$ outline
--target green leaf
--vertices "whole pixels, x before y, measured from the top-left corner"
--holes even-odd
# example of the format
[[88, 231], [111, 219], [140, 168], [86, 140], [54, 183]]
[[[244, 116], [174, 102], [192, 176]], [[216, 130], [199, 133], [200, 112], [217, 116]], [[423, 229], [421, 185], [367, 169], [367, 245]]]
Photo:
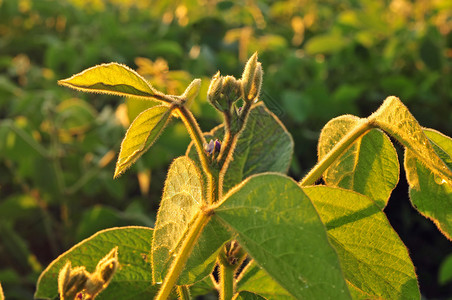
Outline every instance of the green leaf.
[[294, 298], [272, 278], [268, 274], [268, 273], [261, 268], [253, 261], [251, 261], [242, 272], [237, 280], [237, 291], [248, 291], [256, 293], [268, 299], [288, 300], [292, 300]]
[[450, 254], [443, 260], [440, 266], [439, 274], [438, 276], [438, 280], [441, 285], [444, 285], [452, 281], [452, 254]]
[[150, 108], [144, 111], [137, 116], [128, 129], [122, 142], [120, 151], [116, 166], [114, 177], [116, 178], [128, 168], [144, 153], [148, 150], [157, 139], [164, 129], [170, 120], [172, 108], [164, 105], [159, 105]]
[[240, 244], [255, 261], [261, 267], [277, 282], [293, 296], [298, 299], [351, 299], [340, 267], [337, 255], [328, 241], [325, 228], [310, 200], [298, 185], [291, 179], [281, 174], [262, 174], [252, 176], [234, 188], [225, 196], [224, 200], [215, 211], [213, 217], [226, 225], [236, 235]]
[[[291, 135], [277, 117], [265, 107], [264, 103], [259, 103], [252, 108], [245, 128], [238, 139], [236, 149], [234, 153], [233, 158], [225, 175], [223, 189], [225, 193], [231, 188], [246, 178], [254, 174], [266, 172], [273, 172], [286, 173], [290, 165], [293, 153], [294, 144]], [[221, 125], [215, 128], [210, 132], [206, 134], [206, 139], [217, 139], [222, 140], [224, 136], [224, 127]], [[190, 146], [187, 151], [188, 155], [200, 166], [199, 159], [193, 146]]]
[[317, 35], [311, 38], [306, 42], [305, 46], [305, 50], [309, 55], [322, 54], [328, 54], [337, 52], [344, 48], [349, 43], [345, 37], [335, 34], [326, 34], [324, 35]]
[[452, 169], [445, 164], [443, 160], [440, 159], [416, 119], [411, 114], [403, 103], [397, 98], [397, 97], [389, 96], [380, 108], [368, 118], [368, 120], [387, 132], [405, 146], [409, 150], [432, 171], [432, 172], [450, 182], [452, 181]]
[[358, 290], [365, 294], [371, 295], [371, 299], [419, 299], [420, 295], [415, 270], [405, 246], [391, 226], [385, 215], [375, 203], [367, 197], [352, 191], [324, 186], [302, 188], [304, 192], [308, 195], [318, 212], [322, 221], [326, 225], [329, 237], [339, 256], [343, 271], [348, 282]]
[[233, 298], [233, 300], [265, 300], [265, 298], [257, 294], [246, 291], [241, 291], [240, 293], [236, 294]]
[[[193, 220], [200, 211], [205, 202], [202, 195], [203, 189], [201, 175], [198, 169], [188, 157], [184, 156], [174, 160], [170, 167], [164, 189], [162, 199], [156, 220], [152, 250], [153, 278], [154, 282], [162, 282], [172, 262], [176, 256]], [[210, 221], [205, 227], [187, 262], [184, 270], [179, 278], [178, 284], [182, 285], [191, 284], [204, 278], [212, 272], [219, 249], [230, 237], [227, 231], [220, 225], [214, 221]]]
[[[405, 153], [405, 166], [408, 182], [410, 187], [409, 192], [411, 201], [413, 205], [420, 213], [434, 222], [439, 229], [448, 239], [452, 240], [452, 178], [437, 173], [426, 166], [424, 162], [417, 157], [413, 151], [407, 150]], [[452, 168], [452, 139], [436, 131], [429, 129], [424, 129], [425, 134], [428, 136], [430, 143], [444, 164]]]
[[[399, 164], [397, 154], [390, 140], [381, 130], [373, 129], [357, 140], [324, 172], [323, 177], [326, 184], [330, 186], [334, 186], [352, 190], [370, 197], [382, 209], [385, 207], [392, 191], [397, 184], [399, 177]], [[325, 125], [320, 135], [318, 149], [319, 161], [350, 131], [356, 126], [360, 125], [360, 119], [350, 115], [345, 115], [333, 119]]]
[[146, 254], [149, 248], [149, 243], [152, 239], [152, 228], [131, 226], [129, 227], [113, 228], [97, 232], [96, 234], [76, 245], [61, 255], [56, 259], [43, 271], [38, 280], [35, 298], [55, 299], [58, 295], [57, 282], [60, 269], [70, 260], [73, 267], [80, 266], [85, 266], [88, 272], [93, 272], [98, 262], [102, 258], [113, 248], [118, 246], [118, 255], [120, 266], [113, 277], [107, 289], [100, 294], [96, 299], [150, 299], [154, 297], [158, 290], [159, 286], [152, 285], [151, 270], [151, 266], [147, 261]]
[[67, 79], [61, 80], [58, 83], [64, 86], [83, 91], [117, 95], [122, 96], [132, 96], [146, 98], [151, 98], [155, 100], [162, 100], [155, 97], [163, 95], [154, 89], [144, 78], [135, 71], [124, 65], [116, 63], [109, 63], [92, 67]]

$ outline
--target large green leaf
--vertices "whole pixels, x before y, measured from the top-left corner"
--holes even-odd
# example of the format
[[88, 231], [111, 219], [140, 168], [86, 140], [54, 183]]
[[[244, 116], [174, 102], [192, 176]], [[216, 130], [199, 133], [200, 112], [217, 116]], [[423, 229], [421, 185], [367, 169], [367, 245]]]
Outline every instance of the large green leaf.
[[102, 258], [113, 248], [118, 246], [118, 253], [120, 266], [113, 277], [109, 285], [96, 299], [151, 299], [157, 293], [159, 286], [152, 285], [151, 267], [146, 258], [153, 232], [152, 228], [131, 226], [127, 227], [113, 228], [101, 231], [71, 248], [56, 259], [43, 271], [38, 280], [35, 298], [55, 299], [58, 294], [57, 282], [60, 269], [65, 265], [68, 260], [71, 261], [73, 267], [80, 266], [85, 266], [88, 272], [93, 272], [98, 262]]
[[215, 211], [214, 218], [225, 224], [236, 235], [240, 244], [255, 261], [261, 267], [277, 282], [293, 296], [298, 299], [351, 299], [342, 273], [337, 255], [327, 239], [326, 230], [310, 200], [298, 185], [292, 179], [280, 174], [262, 174], [252, 176], [233, 189], [225, 196], [224, 200]]
[[[437, 226], [445, 236], [452, 240], [452, 180], [440, 174], [436, 174], [429, 168], [411, 151], [407, 150], [405, 154], [405, 160], [404, 164], [410, 189], [410, 198], [415, 208], [425, 216], [434, 221]], [[445, 164], [452, 168], [452, 139], [436, 131], [429, 129], [424, 129], [425, 134], [427, 135], [436, 152]]]
[[114, 177], [117, 177], [133, 164], [137, 159], [149, 149], [163, 131], [170, 119], [172, 110], [170, 107], [163, 105], [159, 105], [150, 108], [144, 111], [137, 116], [128, 129], [122, 142], [120, 151], [116, 166]]
[[[153, 278], [154, 282], [162, 282], [173, 260], [178, 254], [181, 244], [185, 238], [191, 224], [205, 203], [202, 193], [203, 191], [201, 175], [194, 163], [187, 156], [176, 158], [170, 167], [156, 221], [152, 249]], [[187, 262], [186, 266], [179, 278], [178, 284], [191, 284], [202, 279], [210, 274], [213, 269], [219, 249], [230, 237], [229, 233], [215, 221], [210, 221], [205, 227]]]
[[[293, 148], [294, 144], [291, 136], [284, 126], [274, 114], [267, 109], [263, 103], [259, 103], [251, 109], [245, 128], [238, 139], [233, 158], [225, 175], [223, 189], [225, 193], [232, 187], [251, 175], [266, 172], [272, 172], [287, 173], [293, 154]], [[210, 132], [206, 134], [206, 139], [217, 139], [222, 140], [224, 135], [224, 127], [221, 125], [215, 128]], [[186, 152], [198, 165], [200, 165], [197, 153], [192, 145]]]
[[268, 299], [288, 300], [292, 300], [294, 298], [272, 278], [268, 274], [267, 272], [260, 267], [253, 261], [251, 261], [242, 272], [237, 280], [237, 291], [249, 291], [263, 296]]
[[[392, 191], [397, 184], [399, 177], [399, 164], [397, 154], [390, 140], [381, 130], [373, 129], [357, 140], [324, 172], [323, 176], [324, 180], [327, 185], [341, 187], [359, 192], [370, 197], [382, 209], [385, 207]], [[350, 115], [346, 115], [333, 119], [327, 123], [320, 134], [318, 149], [319, 161], [349, 132], [356, 126], [360, 125], [360, 119]]]
[[358, 290], [374, 299], [419, 299], [420, 295], [415, 272], [407, 250], [405, 246], [391, 226], [385, 215], [371, 199], [355, 192], [338, 188], [321, 186], [303, 188], [303, 190], [311, 199], [328, 231], [328, 235], [339, 256], [344, 274], [348, 282]]
[[124, 65], [116, 63], [109, 63], [92, 67], [67, 79], [61, 80], [58, 83], [65, 86], [79, 90], [90, 92], [95, 92], [99, 93], [112, 94], [122, 96], [129, 96], [149, 98], [156, 100], [154, 96], [162, 94], [157, 91], [140, 75], [135, 71]]
[[433, 147], [417, 121], [411, 114], [403, 103], [397, 97], [389, 96], [380, 108], [368, 118], [369, 121], [387, 132], [405, 146], [409, 150], [435, 174], [448, 182], [452, 182], [452, 169], [446, 165], [444, 161], [437, 155]]

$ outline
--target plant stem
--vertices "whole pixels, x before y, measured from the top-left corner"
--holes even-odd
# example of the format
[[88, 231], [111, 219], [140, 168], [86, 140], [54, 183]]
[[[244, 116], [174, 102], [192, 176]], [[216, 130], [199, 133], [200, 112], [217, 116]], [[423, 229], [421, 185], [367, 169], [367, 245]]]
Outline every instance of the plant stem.
[[234, 292], [234, 276], [235, 270], [234, 266], [232, 266], [228, 264], [224, 264], [220, 262], [219, 270], [220, 286], [220, 300], [230, 300], [233, 298]]
[[163, 284], [158, 294], [155, 299], [158, 300], [167, 300], [172, 290], [176, 283], [178, 278], [184, 267], [193, 248], [197, 241], [205, 226], [209, 221], [211, 217], [211, 213], [209, 211], [205, 211], [201, 210], [195, 217], [196, 218], [190, 229], [186, 238], [182, 243], [180, 251], [174, 261], [164, 280]]
[[224, 177], [227, 170], [236, 146], [238, 139], [246, 124], [248, 116], [252, 106], [251, 102], [245, 102], [242, 108], [242, 111], [240, 115], [239, 122], [238, 126], [236, 126], [235, 130], [231, 130], [231, 120], [227, 119], [225, 126], [224, 148], [218, 158], [218, 164], [220, 169], [218, 181], [219, 181], [219, 192], [218, 199], [221, 199]]
[[318, 180], [319, 180], [328, 167], [344, 152], [348, 149], [349, 146], [368, 131], [375, 127], [372, 122], [366, 120], [347, 134], [323, 157], [300, 182], [301, 186], [313, 185]]
[[177, 289], [179, 297], [180, 300], [190, 300], [192, 299], [189, 287], [190, 286], [178, 286]]
[[176, 110], [177, 109], [186, 128], [195, 145], [197, 151], [203, 168], [206, 174], [212, 174], [208, 163], [208, 158], [204, 150], [204, 146], [206, 143], [203, 133], [198, 124], [192, 113], [184, 106], [177, 106]]

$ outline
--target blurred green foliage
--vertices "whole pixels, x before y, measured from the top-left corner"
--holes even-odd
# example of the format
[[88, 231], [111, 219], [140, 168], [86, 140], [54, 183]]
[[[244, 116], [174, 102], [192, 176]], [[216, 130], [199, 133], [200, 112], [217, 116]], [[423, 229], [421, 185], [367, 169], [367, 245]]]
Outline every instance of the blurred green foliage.
[[[127, 175], [113, 181], [114, 163], [126, 125], [149, 104], [130, 98], [119, 104], [116, 97], [81, 94], [57, 86], [55, 82], [93, 65], [113, 61], [133, 66], [159, 89], [167, 93], [180, 94], [194, 77], [211, 77], [217, 70], [239, 77], [243, 64], [252, 52], [258, 51], [265, 72], [262, 96], [268, 107], [280, 117], [296, 141], [296, 154], [291, 170], [293, 176], [300, 177], [314, 164], [316, 141], [321, 128], [330, 118], [346, 113], [364, 116], [375, 110], [387, 95], [398, 95], [421, 123], [450, 135], [452, 126], [452, 2], [448, 0], [391, 1], [359, 0], [215, 1], [189, 0], [177, 1], [101, 0], [0, 0], [0, 279], [7, 299], [28, 299], [32, 297], [37, 276], [52, 259], [78, 241], [103, 228], [125, 225], [152, 226], [168, 164], [175, 157], [183, 154], [189, 139], [181, 125], [172, 124], [151, 151], [143, 157]], [[203, 80], [203, 91], [192, 109], [207, 132], [219, 121], [218, 115], [205, 101], [208, 80]], [[439, 297], [435, 288], [421, 287], [424, 292]], [[429, 282], [436, 281], [436, 274], [432, 274]]]

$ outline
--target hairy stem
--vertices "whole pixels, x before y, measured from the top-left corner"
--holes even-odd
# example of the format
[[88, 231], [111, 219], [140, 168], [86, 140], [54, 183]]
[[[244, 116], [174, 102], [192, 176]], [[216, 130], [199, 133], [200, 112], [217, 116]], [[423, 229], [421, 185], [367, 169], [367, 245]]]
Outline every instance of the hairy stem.
[[219, 192], [218, 199], [221, 199], [224, 177], [227, 170], [232, 159], [233, 154], [239, 137], [245, 126], [252, 105], [250, 102], [246, 102], [243, 106], [239, 121], [235, 129], [231, 128], [232, 127], [229, 120], [225, 124], [225, 129], [224, 148], [221, 152], [218, 158], [218, 165], [220, 169], [219, 176]]
[[177, 256], [172, 265], [165, 278], [162, 286], [158, 294], [155, 299], [158, 300], [166, 300], [169, 296], [179, 277], [179, 276], [183, 269], [193, 248], [197, 241], [205, 226], [209, 221], [211, 217], [210, 213], [205, 211], [201, 211], [194, 217], [196, 218], [189, 231], [187, 236], [183, 242], [180, 251]]
[[235, 270], [234, 266], [228, 265], [230, 264], [225, 264], [220, 262], [219, 270], [220, 286], [220, 300], [230, 300], [233, 298], [234, 292], [234, 276]]
[[366, 133], [371, 129], [375, 127], [372, 122], [366, 120], [347, 134], [334, 146], [332, 150], [327, 153], [300, 182], [301, 186], [313, 185], [317, 181], [318, 181], [329, 166], [342, 154], [347, 150], [349, 146], [359, 138]]
[[204, 146], [206, 143], [203, 133], [198, 124], [192, 113], [184, 106], [179, 106], [175, 109], [177, 109], [182, 120], [189, 134], [195, 145], [200, 161], [204, 171], [207, 175], [211, 174], [211, 170], [208, 163], [208, 158], [204, 150]]
[[192, 299], [189, 287], [190, 286], [178, 286], [177, 289], [178, 295], [180, 300], [190, 300]]

